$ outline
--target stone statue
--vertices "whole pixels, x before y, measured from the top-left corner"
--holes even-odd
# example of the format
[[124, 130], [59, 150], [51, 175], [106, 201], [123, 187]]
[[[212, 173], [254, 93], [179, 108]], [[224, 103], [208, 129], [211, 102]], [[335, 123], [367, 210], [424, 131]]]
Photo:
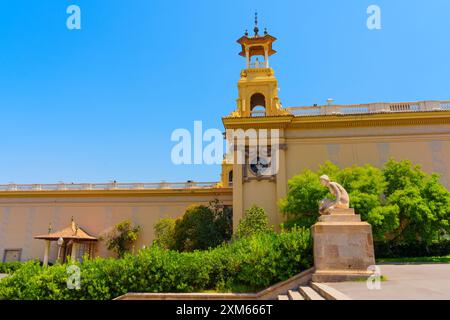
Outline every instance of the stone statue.
[[319, 214], [324, 215], [330, 214], [330, 210], [335, 209], [349, 209], [349, 196], [346, 190], [339, 184], [335, 182], [331, 182], [327, 175], [322, 175], [320, 179], [321, 184], [327, 187], [331, 193], [335, 196], [336, 200], [328, 199], [324, 199], [320, 202], [319, 209]]

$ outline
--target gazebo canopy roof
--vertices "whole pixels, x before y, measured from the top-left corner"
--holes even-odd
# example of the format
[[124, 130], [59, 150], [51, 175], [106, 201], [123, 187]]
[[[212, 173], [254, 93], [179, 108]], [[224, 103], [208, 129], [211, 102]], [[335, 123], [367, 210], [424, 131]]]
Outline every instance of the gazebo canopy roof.
[[51, 233], [49, 228], [49, 233], [44, 235], [40, 235], [33, 237], [36, 239], [48, 240], [52, 241], [56, 241], [60, 238], [71, 240], [93, 241], [97, 241], [97, 238], [90, 235], [80, 227], [76, 226], [76, 225], [72, 218], [72, 225], [60, 231], [55, 232]]

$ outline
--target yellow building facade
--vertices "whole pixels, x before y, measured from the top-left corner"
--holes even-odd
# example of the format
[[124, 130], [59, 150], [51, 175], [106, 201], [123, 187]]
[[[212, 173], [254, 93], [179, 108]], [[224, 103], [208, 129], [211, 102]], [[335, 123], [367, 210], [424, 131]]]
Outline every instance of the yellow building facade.
[[[277, 39], [266, 32], [261, 36], [256, 27], [254, 36], [245, 35], [238, 40], [245, 63], [239, 79], [236, 109], [222, 119], [226, 130], [277, 130], [277, 144], [268, 146], [269, 151], [251, 164], [248, 158], [244, 163], [223, 161], [221, 182], [205, 183], [108, 184], [52, 185], [0, 185], [0, 258], [6, 261], [42, 258], [45, 248], [44, 242], [36, 240], [34, 236], [46, 233], [50, 222], [53, 231], [67, 228], [72, 218], [88, 234], [99, 238], [112, 229], [115, 224], [127, 219], [142, 227], [142, 233], [135, 248], [150, 245], [154, 238], [153, 225], [161, 218], [175, 218], [181, 216], [190, 204], [206, 204], [215, 199], [233, 207], [233, 226], [236, 228], [246, 209], [255, 204], [264, 208], [268, 214], [270, 223], [277, 227], [284, 219], [276, 203], [287, 194], [288, 179], [306, 169], [317, 169], [319, 165], [329, 160], [340, 166], [362, 165], [368, 163], [379, 167], [391, 157], [398, 160], [407, 159], [421, 165], [426, 172], [442, 173], [442, 181], [448, 188], [450, 181], [450, 101], [433, 101], [344, 105], [335, 105], [331, 102], [321, 106], [291, 107], [283, 108], [278, 95], [278, 83], [274, 71], [269, 64], [269, 59], [275, 52], [273, 45]], [[94, 256], [110, 256], [103, 241], [99, 241], [94, 248]], [[262, 174], [258, 171], [268, 163], [273, 163], [276, 154], [277, 170], [270, 174]], [[58, 250], [56, 243], [52, 243], [49, 252], [50, 263], [56, 260]]]

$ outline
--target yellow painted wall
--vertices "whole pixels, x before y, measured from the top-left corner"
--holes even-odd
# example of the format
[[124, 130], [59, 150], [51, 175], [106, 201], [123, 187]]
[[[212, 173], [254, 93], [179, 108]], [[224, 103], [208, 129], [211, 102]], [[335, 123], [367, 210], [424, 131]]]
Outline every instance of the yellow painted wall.
[[254, 180], [248, 182], [244, 184], [243, 190], [244, 194], [244, 210], [250, 208], [254, 203], [261, 207], [265, 209], [266, 212], [271, 213], [269, 216], [269, 222], [271, 225], [275, 225], [279, 224], [279, 220], [276, 215], [277, 209], [276, 203], [277, 199], [276, 190], [276, 185], [274, 182], [266, 181], [258, 181]]
[[[70, 226], [71, 217], [73, 216], [76, 224], [90, 234], [97, 237], [107, 233], [116, 224], [124, 220], [128, 219], [142, 227], [142, 233], [136, 244], [136, 248], [140, 248], [144, 245], [150, 245], [154, 239], [153, 226], [160, 218], [176, 218], [182, 215], [188, 206], [195, 204], [206, 204], [217, 198], [227, 205], [232, 205], [232, 197], [231, 190], [225, 189], [228, 191], [192, 195], [188, 194], [179, 195], [175, 194], [133, 197], [92, 197], [88, 196], [80, 197], [69, 197], [65, 198], [44, 196], [40, 197], [26, 197], [8, 198], [0, 195], [0, 259], [3, 259], [4, 249], [22, 249], [22, 260], [38, 258], [42, 259], [44, 251], [44, 241], [33, 239], [33, 236], [46, 234], [50, 222], [54, 232]], [[106, 249], [105, 242], [101, 240], [96, 247], [95, 256], [110, 256], [111, 252]], [[55, 261], [57, 253], [57, 243], [52, 242], [50, 254], [50, 262]]]

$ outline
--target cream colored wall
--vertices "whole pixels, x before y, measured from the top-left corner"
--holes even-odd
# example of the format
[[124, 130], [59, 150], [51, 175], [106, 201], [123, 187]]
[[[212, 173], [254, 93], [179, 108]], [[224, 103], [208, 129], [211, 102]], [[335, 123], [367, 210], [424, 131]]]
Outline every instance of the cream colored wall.
[[442, 174], [441, 180], [448, 188], [450, 180], [450, 125], [434, 125], [432, 126], [415, 126], [368, 128], [340, 128], [313, 130], [287, 130], [286, 135], [287, 148], [286, 159], [287, 177], [289, 178], [307, 168], [315, 170], [325, 161], [329, 160], [342, 167], [349, 166], [354, 164], [363, 165], [367, 163], [380, 167], [391, 157], [400, 160], [406, 159], [421, 165], [425, 171], [430, 173], [434, 172]]
[[[142, 227], [142, 233], [136, 245], [137, 248], [151, 244], [154, 238], [153, 229], [155, 222], [162, 218], [175, 218], [181, 216], [190, 204], [207, 204], [212, 200], [217, 198], [229, 206], [233, 203], [231, 193], [217, 196], [213, 194], [192, 196], [188, 194], [184, 195], [174, 195], [139, 197], [125, 197], [121, 198], [101, 197], [97, 198], [85, 197], [61, 198], [42, 197], [34, 198], [8, 198], [0, 197], [0, 259], [3, 259], [4, 249], [11, 249], [22, 248], [22, 260], [38, 258], [42, 259], [44, 251], [44, 241], [32, 239], [34, 236], [48, 233], [48, 224], [52, 223], [53, 231], [57, 231], [69, 226], [72, 215], [78, 225], [93, 236], [99, 236], [111, 230], [114, 225], [124, 220], [128, 219]], [[105, 242], [101, 240], [96, 247], [95, 256], [108, 256], [112, 254], [105, 248]], [[55, 261], [57, 253], [56, 242], [52, 242], [50, 261]]]
[[276, 201], [277, 203], [276, 185], [274, 182], [266, 181], [259, 181], [253, 180], [248, 182], [244, 183], [243, 190], [244, 195], [243, 202], [244, 210], [248, 209], [254, 204], [255, 204], [265, 209], [266, 212], [273, 213], [269, 215], [269, 223], [275, 226], [279, 224], [279, 219], [276, 214], [272, 214], [277, 212], [277, 208]]
[[246, 211], [252, 204], [256, 204], [264, 208], [268, 214], [270, 222], [277, 228], [285, 218], [278, 210], [277, 201], [286, 195], [288, 179], [306, 169], [317, 170], [319, 165], [329, 160], [342, 167], [350, 166], [355, 164], [359, 165], [370, 164], [380, 167], [391, 157], [400, 160], [406, 159], [421, 165], [426, 172], [443, 174], [441, 180], [444, 185], [450, 187], [450, 125], [437, 125], [385, 126], [380, 127], [328, 128], [314, 129], [288, 128], [281, 131], [281, 144], [286, 145], [284, 149], [280, 151], [280, 171], [274, 181], [260, 180], [244, 181], [239, 171], [241, 166], [235, 165], [234, 196], [233, 210], [235, 227]]

